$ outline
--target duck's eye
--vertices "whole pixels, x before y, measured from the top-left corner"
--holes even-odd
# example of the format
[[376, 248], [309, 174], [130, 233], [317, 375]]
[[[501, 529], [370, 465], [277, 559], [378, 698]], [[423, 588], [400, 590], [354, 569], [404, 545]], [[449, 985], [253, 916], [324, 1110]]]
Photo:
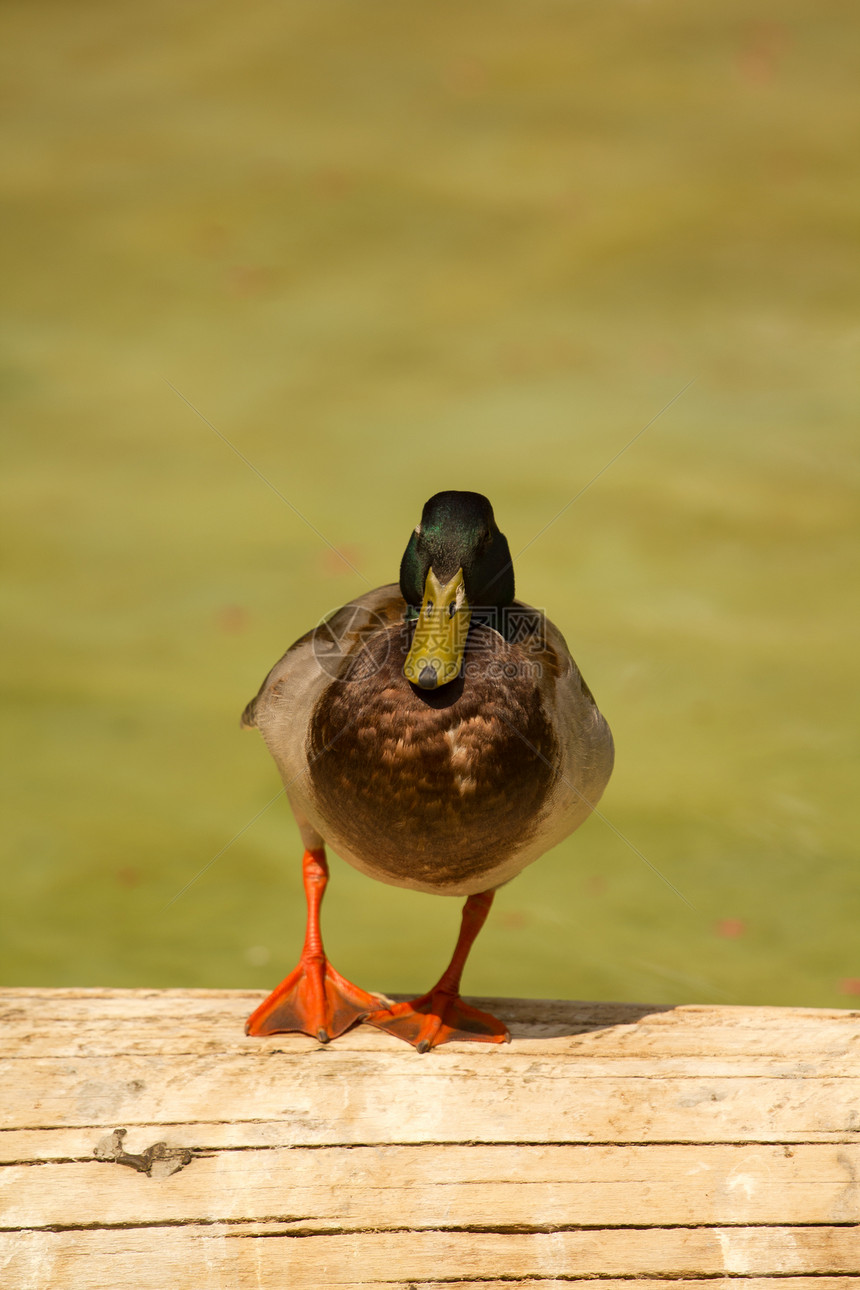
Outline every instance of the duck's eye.
[[434, 606], [433, 602], [431, 600], [427, 600], [425, 607], [425, 612], [428, 614], [432, 613]]
[[453, 617], [457, 610], [456, 604], [452, 602], [449, 606], [449, 619]]

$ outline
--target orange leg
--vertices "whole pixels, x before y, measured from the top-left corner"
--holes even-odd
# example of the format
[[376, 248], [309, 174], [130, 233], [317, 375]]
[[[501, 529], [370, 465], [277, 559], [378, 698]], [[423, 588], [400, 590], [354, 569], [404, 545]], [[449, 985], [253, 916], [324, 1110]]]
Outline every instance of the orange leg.
[[303, 878], [308, 910], [305, 942], [298, 965], [252, 1014], [246, 1023], [245, 1033], [255, 1036], [294, 1031], [306, 1033], [324, 1043], [336, 1037], [383, 1006], [379, 998], [363, 991], [345, 979], [330, 966], [324, 951], [320, 929], [320, 908], [329, 875], [324, 848], [304, 851]]
[[460, 932], [451, 962], [434, 988], [422, 997], [375, 1012], [366, 1018], [369, 1023], [411, 1043], [421, 1052], [449, 1041], [507, 1042], [510, 1038], [507, 1028], [495, 1018], [463, 1002], [459, 994], [461, 977], [469, 952], [488, 915], [495, 893], [490, 891], [468, 897], [464, 907]]

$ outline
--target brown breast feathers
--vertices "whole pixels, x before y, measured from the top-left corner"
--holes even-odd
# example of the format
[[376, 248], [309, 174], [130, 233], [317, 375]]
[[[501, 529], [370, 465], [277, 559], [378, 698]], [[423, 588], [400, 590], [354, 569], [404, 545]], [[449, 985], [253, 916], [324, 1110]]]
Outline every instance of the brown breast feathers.
[[419, 691], [401, 673], [412, 629], [394, 625], [366, 639], [339, 679], [326, 688], [316, 706], [308, 730], [308, 759], [313, 796], [322, 816], [352, 851], [394, 877], [444, 886], [491, 870], [528, 841], [556, 775], [559, 748], [541, 697], [541, 684], [552, 689], [545, 652], [541, 661], [487, 628], [472, 625], [462, 678], [437, 691]]

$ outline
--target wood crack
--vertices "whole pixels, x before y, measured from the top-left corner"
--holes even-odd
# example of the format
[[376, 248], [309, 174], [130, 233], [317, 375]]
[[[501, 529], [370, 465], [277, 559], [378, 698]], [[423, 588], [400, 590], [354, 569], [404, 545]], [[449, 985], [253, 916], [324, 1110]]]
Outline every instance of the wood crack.
[[[400, 1235], [404, 1234], [493, 1235], [544, 1235], [572, 1232], [681, 1232], [746, 1231], [823, 1230], [856, 1229], [857, 1222], [811, 1221], [770, 1223], [745, 1222], [665, 1223], [646, 1224], [568, 1223], [544, 1224], [535, 1223], [485, 1224], [466, 1224], [352, 1225], [346, 1222], [321, 1226], [313, 1215], [272, 1215], [238, 1218], [190, 1215], [180, 1219], [169, 1219], [105, 1222], [54, 1223], [7, 1226], [0, 1223], [0, 1232], [16, 1233], [35, 1232], [113, 1231], [186, 1227], [243, 1227], [259, 1225], [289, 1225], [290, 1231], [230, 1232], [229, 1236], [247, 1239], [276, 1239], [282, 1237], [309, 1237], [356, 1236], [371, 1234]], [[312, 1222], [315, 1226], [302, 1228], [294, 1225]]]

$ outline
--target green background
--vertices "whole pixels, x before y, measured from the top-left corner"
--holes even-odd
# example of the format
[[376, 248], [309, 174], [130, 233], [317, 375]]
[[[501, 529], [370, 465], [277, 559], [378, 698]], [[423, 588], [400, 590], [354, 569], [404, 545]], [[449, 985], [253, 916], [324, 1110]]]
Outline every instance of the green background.
[[[173, 904], [168, 904], [270, 801], [280, 781], [259, 736], [238, 732], [238, 714], [285, 646], [344, 600], [396, 577], [401, 551], [428, 495], [450, 486], [487, 492], [516, 553], [594, 480], [517, 561], [518, 592], [559, 624], [617, 737], [617, 767], [598, 818], [504, 889], [467, 970], [466, 990], [493, 994], [848, 1006], [860, 986], [857, 790], [857, 409], [860, 192], [856, 6], [848, 3], [436, 2], [49, 4], [3, 5], [3, 499], [5, 747], [1, 974], [7, 984], [271, 987], [294, 963], [303, 932], [299, 838], [280, 797]], [[448, 959], [460, 903], [382, 887], [333, 859], [324, 930], [334, 963], [368, 989], [424, 990]], [[362, 576], [342, 564], [297, 511], [346, 554]], [[242, 452], [283, 500], [216, 435], [205, 419]]]

